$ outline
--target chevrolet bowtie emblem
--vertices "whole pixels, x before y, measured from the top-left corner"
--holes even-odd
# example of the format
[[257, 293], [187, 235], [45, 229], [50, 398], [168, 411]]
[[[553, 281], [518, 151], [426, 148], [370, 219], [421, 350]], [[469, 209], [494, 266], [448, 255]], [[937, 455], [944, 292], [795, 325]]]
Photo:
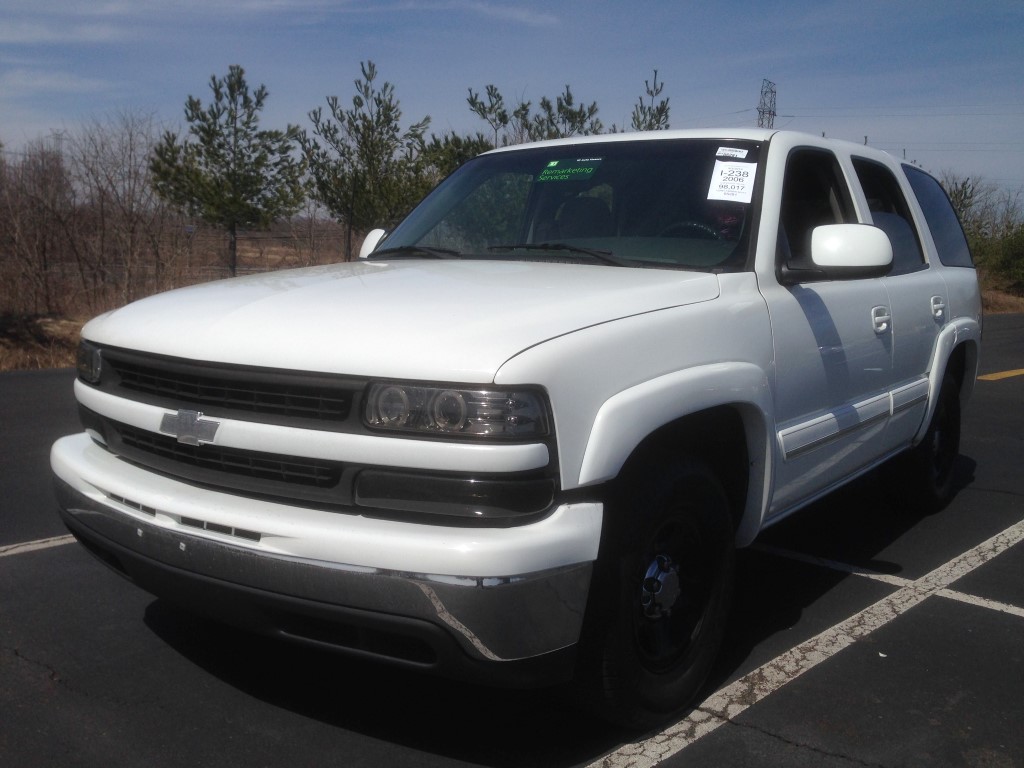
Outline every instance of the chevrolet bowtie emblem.
[[212, 443], [220, 422], [202, 419], [203, 413], [189, 410], [180, 410], [175, 414], [165, 414], [162, 419], [159, 432], [174, 436], [179, 443], [198, 446], [204, 443]]

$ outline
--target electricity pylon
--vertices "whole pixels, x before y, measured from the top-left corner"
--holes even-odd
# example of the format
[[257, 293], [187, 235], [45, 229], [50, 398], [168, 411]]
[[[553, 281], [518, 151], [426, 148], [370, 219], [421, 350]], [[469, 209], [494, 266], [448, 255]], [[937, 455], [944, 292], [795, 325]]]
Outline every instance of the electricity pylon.
[[774, 127], [774, 121], [776, 114], [776, 92], [775, 83], [765, 78], [762, 84], [760, 100], [758, 108], [758, 127], [770, 129]]

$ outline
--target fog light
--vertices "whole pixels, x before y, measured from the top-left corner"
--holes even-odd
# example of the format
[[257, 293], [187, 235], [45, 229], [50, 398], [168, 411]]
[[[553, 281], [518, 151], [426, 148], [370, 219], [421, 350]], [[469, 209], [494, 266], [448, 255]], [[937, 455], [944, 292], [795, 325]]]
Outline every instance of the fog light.
[[102, 359], [100, 350], [96, 347], [83, 340], [81, 340], [78, 348], [76, 362], [77, 372], [80, 378], [84, 381], [91, 384], [98, 384], [100, 380], [102, 371]]

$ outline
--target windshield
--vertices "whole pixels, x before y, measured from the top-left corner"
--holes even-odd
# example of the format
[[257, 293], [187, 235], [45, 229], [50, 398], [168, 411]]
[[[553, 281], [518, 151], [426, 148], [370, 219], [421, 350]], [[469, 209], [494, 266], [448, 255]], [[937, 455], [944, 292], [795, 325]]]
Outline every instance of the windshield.
[[468, 258], [507, 258], [726, 271], [742, 270], [746, 267], [752, 212], [752, 198], [757, 172], [758, 145], [745, 141], [660, 139], [530, 148], [481, 156], [463, 166], [440, 185], [383, 241], [373, 257], [429, 257], [442, 253]]

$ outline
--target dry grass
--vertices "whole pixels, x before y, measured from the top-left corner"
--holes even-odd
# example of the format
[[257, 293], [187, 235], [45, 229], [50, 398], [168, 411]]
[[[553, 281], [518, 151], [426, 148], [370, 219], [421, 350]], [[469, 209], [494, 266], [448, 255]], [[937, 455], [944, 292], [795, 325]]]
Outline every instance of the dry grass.
[[995, 289], [983, 291], [982, 297], [984, 312], [991, 314], [1024, 313], [1024, 298], [1016, 295]]
[[23, 316], [5, 315], [0, 317], [0, 371], [58, 368], [74, 366], [79, 331], [83, 323], [77, 320], [48, 316]]
[[[33, 301], [24, 301], [17, 269], [0, 275], [0, 372], [74, 366], [79, 332], [85, 321], [106, 309], [113, 309], [127, 300], [123, 286], [105, 291], [91, 288], [86, 303], [72, 264], [61, 263], [50, 282], [51, 294], [63, 297], [60, 304], [65, 310], [65, 315], [32, 314]], [[338, 261], [344, 258], [341, 227], [331, 222], [319, 222], [300, 233], [285, 229], [273, 232], [248, 232], [240, 236], [238, 246], [238, 274], [245, 274]], [[136, 298], [166, 289], [227, 277], [225, 235], [218, 231], [201, 229], [194, 235], [185, 260], [183, 255], [165, 265], [163, 274], [158, 278], [151, 270], [135, 273], [132, 294]]]

